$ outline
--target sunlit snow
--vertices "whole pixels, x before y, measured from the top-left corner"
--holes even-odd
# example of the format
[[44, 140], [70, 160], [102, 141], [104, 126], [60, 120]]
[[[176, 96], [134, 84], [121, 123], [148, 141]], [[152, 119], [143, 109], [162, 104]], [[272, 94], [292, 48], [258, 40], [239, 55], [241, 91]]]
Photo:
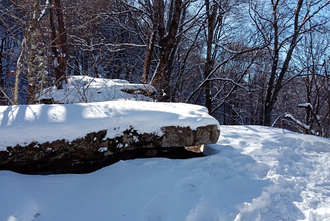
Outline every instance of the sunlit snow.
[[203, 221], [207, 220], [222, 221], [245, 221], [264, 220], [271, 221], [288, 220], [325, 221], [330, 220], [330, 140], [314, 136], [294, 133], [286, 130], [256, 126], [221, 126], [221, 135], [217, 144], [204, 146], [207, 157], [181, 160], [173, 160], [162, 158], [139, 159], [122, 161], [89, 174], [77, 175], [23, 175], [7, 171], [0, 171], [0, 220], [8, 221], [17, 220], [39, 221], [92, 220], [153, 221], [157, 220], [180, 221]]
[[[0, 221], [89, 221], [93, 220], [152, 221], [275, 221], [283, 220], [330, 221], [330, 139], [295, 133], [286, 130], [256, 126], [220, 126], [221, 134], [217, 144], [201, 146], [206, 157], [181, 160], [174, 160], [163, 158], [153, 158], [122, 161], [89, 174], [40, 175], [23, 175], [8, 171], [0, 171]], [[58, 139], [72, 140], [91, 132], [107, 129], [107, 136], [111, 137], [133, 125], [139, 131], [159, 133], [162, 126], [189, 126], [193, 128], [210, 124], [219, 124], [216, 120], [208, 115], [206, 108], [197, 105], [151, 102], [133, 101], [122, 101], [121, 99], [142, 100], [153, 100], [138, 94], [129, 95], [120, 89], [130, 87], [137, 88], [144, 87], [151, 92], [154, 88], [143, 85], [134, 85], [122, 80], [93, 79], [89, 77], [76, 76], [70, 78], [66, 90], [50, 89], [44, 97], [52, 97], [57, 101], [75, 104], [42, 105], [0, 106], [0, 150], [6, 150], [6, 147], [24, 143], [52, 141]], [[100, 147], [98, 151], [103, 152], [105, 147]], [[88, 101], [96, 103], [75, 103]], [[106, 100], [116, 101], [99, 102]]]
[[113, 138], [120, 134], [131, 127], [141, 133], [150, 133], [161, 134], [161, 127], [166, 126], [174, 126], [189, 127], [192, 129], [202, 126], [209, 125], [219, 125], [217, 120], [208, 115], [206, 107], [196, 105], [180, 103], [170, 103], [139, 101], [126, 101], [118, 100], [116, 101], [110, 101], [89, 103], [41, 105], [0, 106], [0, 150], [6, 150], [6, 147], [18, 144], [37, 142], [41, 143], [64, 139], [71, 141], [78, 138], [84, 137], [86, 134], [103, 130], [107, 130], [107, 138]]
[[[48, 99], [52, 98], [56, 103], [67, 103], [94, 102], [116, 100], [136, 100], [153, 101], [150, 97], [145, 96], [141, 94], [142, 91], [150, 95], [155, 92], [154, 87], [146, 84], [136, 84], [130, 83], [126, 80], [116, 79], [94, 78], [87, 76], [68, 76], [67, 83], [65, 85], [65, 89], [58, 90], [55, 86], [45, 89], [37, 96], [37, 100]], [[125, 90], [130, 90], [136, 92], [132, 94], [126, 93]]]

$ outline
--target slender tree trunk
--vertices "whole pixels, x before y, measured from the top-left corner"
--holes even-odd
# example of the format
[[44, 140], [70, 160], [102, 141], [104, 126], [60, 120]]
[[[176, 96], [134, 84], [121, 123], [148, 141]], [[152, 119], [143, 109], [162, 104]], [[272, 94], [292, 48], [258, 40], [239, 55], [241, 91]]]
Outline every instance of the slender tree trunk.
[[274, 53], [273, 57], [271, 73], [266, 92], [266, 96], [264, 104], [263, 125], [268, 126], [270, 126], [271, 120], [271, 115], [273, 108], [273, 104], [271, 103], [274, 86], [275, 80], [275, 78], [277, 74], [278, 63], [279, 57], [279, 40], [278, 25], [277, 8], [277, 4], [273, 4], [273, 9], [272, 7], [273, 15], [273, 19], [274, 39]]
[[294, 15], [294, 30], [292, 38], [283, 64], [281, 70], [275, 83], [275, 78], [277, 74], [279, 54], [279, 27], [277, 26], [278, 20], [277, 15], [277, 11], [279, 6], [277, 4], [273, 5], [273, 20], [274, 18], [273, 25], [275, 38], [274, 41], [274, 48], [275, 52], [273, 60], [272, 73], [268, 85], [264, 107], [264, 120], [263, 124], [266, 126], [271, 126], [271, 116], [280, 91], [282, 88], [282, 84], [284, 77], [287, 73], [292, 56], [294, 50], [296, 46], [301, 29], [303, 24], [299, 21], [300, 11], [302, 7], [304, 0], [298, 0]]
[[[4, 82], [3, 65], [3, 61], [2, 63], [3, 57], [3, 53], [5, 38], [3, 38], [1, 39], [0, 54], [0, 88], [4, 89]], [[5, 105], [5, 96], [0, 90], [0, 105]]]
[[28, 82], [28, 104], [34, 104], [36, 100], [36, 93], [37, 83], [36, 79], [37, 71], [37, 38], [39, 10], [39, 6], [40, 4], [39, 0], [34, 0], [33, 2], [32, 11], [30, 15], [29, 21], [28, 26], [29, 24], [27, 35], [27, 39], [28, 53], [27, 60], [28, 72], [27, 76]]
[[60, 66], [59, 64], [60, 70], [60, 78], [59, 76], [60, 82], [58, 88], [63, 88], [63, 83], [66, 83], [66, 68], [68, 52], [67, 37], [67, 35], [64, 22], [64, 17], [62, 12], [62, 8], [60, 0], [55, 0], [55, 4], [57, 13], [59, 34], [60, 41], [60, 45], [62, 50], [62, 54], [60, 56]]
[[143, 69], [142, 82], [144, 83], [148, 83], [149, 73], [150, 68], [151, 64], [152, 56], [153, 53], [156, 36], [157, 25], [155, 20], [159, 20], [158, 19], [154, 19], [153, 29], [150, 34], [148, 33], [147, 43], [146, 52]]
[[163, 0], [154, 0], [153, 9], [153, 26], [150, 34], [148, 33], [147, 45], [145, 58], [144, 63], [142, 81], [143, 83], [147, 83], [148, 81], [150, 68], [154, 46], [156, 41], [157, 33], [159, 33], [161, 39], [162, 37], [163, 39], [164, 31], [164, 23], [163, 25], [164, 10], [162, 9], [163, 5], [164, 5]]
[[12, 103], [14, 105], [18, 105], [19, 83], [20, 79], [20, 75], [23, 65], [23, 61], [26, 48], [26, 37], [25, 35], [22, 41], [21, 48], [21, 52], [19, 57], [17, 61], [16, 67], [15, 80], [15, 84]]
[[67, 35], [64, 23], [64, 17], [62, 12], [62, 8], [60, 0], [55, 0], [55, 5], [53, 5], [53, 0], [50, 0], [50, 5], [55, 6], [57, 18], [58, 27], [58, 31], [56, 31], [56, 29], [54, 19], [54, 12], [53, 7], [51, 8], [50, 13], [50, 20], [52, 36], [52, 51], [54, 55], [55, 77], [55, 82], [58, 90], [59, 89], [63, 89], [63, 84], [66, 83], [66, 67], [68, 52], [67, 39]]
[[[174, 45], [168, 60], [168, 76], [171, 76], [173, 71], [175, 58], [176, 54], [177, 54], [178, 46], [181, 40], [181, 36], [178, 36], [175, 41]], [[180, 23], [179, 33], [182, 33], [183, 31], [183, 25], [180, 24], [182, 24], [184, 23], [186, 14], [186, 8], [183, 8], [182, 13], [181, 11], [181, 16]], [[170, 95], [169, 101], [173, 101], [175, 97], [175, 93], [176, 92], [172, 91], [168, 94]], [[176, 79], [175, 82], [173, 82], [175, 85], [175, 90], [177, 90], [177, 80], [179, 79]], [[170, 83], [170, 78], [169, 81]]]
[[[208, 24], [207, 29], [207, 49], [205, 65], [204, 74], [204, 79], [208, 78], [213, 68], [214, 62], [213, 58], [212, 57], [212, 49], [214, 37], [214, 33], [216, 22], [216, 16], [217, 10], [216, 5], [211, 6], [209, 0], [205, 0], [205, 4], [207, 13], [207, 20]], [[212, 109], [210, 82], [206, 81], [203, 87], [204, 92], [205, 96], [205, 105], [209, 112], [210, 113]]]

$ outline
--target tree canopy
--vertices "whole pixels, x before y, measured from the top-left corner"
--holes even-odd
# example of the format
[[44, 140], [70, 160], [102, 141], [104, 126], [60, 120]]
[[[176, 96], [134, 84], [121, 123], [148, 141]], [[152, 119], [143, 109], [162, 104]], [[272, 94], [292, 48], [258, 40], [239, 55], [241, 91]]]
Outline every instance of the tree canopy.
[[194, 0], [97, 0], [93, 1], [43, 0], [12, 0], [2, 0], [0, 4], [0, 105], [35, 104], [45, 88], [56, 85], [59, 90], [66, 90], [67, 75], [84, 75], [97, 78], [122, 79], [135, 83], [149, 83], [157, 89], [156, 101], [183, 102], [204, 105], [221, 124], [242, 124], [276, 126], [330, 138], [330, 79], [329, 74], [330, 52], [330, 0]]

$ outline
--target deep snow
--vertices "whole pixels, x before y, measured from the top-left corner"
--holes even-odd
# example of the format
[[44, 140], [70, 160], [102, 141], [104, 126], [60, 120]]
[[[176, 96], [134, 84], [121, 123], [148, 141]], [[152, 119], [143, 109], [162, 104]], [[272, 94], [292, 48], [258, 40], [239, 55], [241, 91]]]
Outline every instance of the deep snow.
[[79, 175], [70, 174], [41, 176], [37, 175], [23, 175], [6, 171], [0, 171], [0, 220], [8, 221], [21, 220], [29, 221], [104, 220], [147, 220], [190, 221], [231, 220], [240, 221], [265, 220], [269, 221], [288, 220], [330, 220], [330, 140], [309, 135], [303, 135], [285, 130], [256, 126], [221, 126], [221, 135], [218, 144], [204, 146], [204, 151], [208, 156], [201, 158], [174, 160], [159, 158], [139, 159], [122, 161], [89, 174]]

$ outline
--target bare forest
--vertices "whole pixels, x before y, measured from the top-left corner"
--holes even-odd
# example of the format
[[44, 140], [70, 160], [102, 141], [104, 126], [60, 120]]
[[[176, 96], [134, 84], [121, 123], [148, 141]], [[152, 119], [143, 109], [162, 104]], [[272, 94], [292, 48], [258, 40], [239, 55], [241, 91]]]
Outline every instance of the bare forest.
[[37, 103], [43, 89], [55, 85], [58, 90], [65, 90], [67, 77], [73, 75], [85, 75], [96, 78], [123, 79], [133, 83], [143, 83], [153, 85], [156, 89], [155, 101], [164, 102], [181, 102], [202, 105], [223, 125], [256, 125], [273, 126], [330, 138], [330, 0], [95, 0], [91, 1], [45, 0], [0, 0], [0, 105], [16, 105]]

